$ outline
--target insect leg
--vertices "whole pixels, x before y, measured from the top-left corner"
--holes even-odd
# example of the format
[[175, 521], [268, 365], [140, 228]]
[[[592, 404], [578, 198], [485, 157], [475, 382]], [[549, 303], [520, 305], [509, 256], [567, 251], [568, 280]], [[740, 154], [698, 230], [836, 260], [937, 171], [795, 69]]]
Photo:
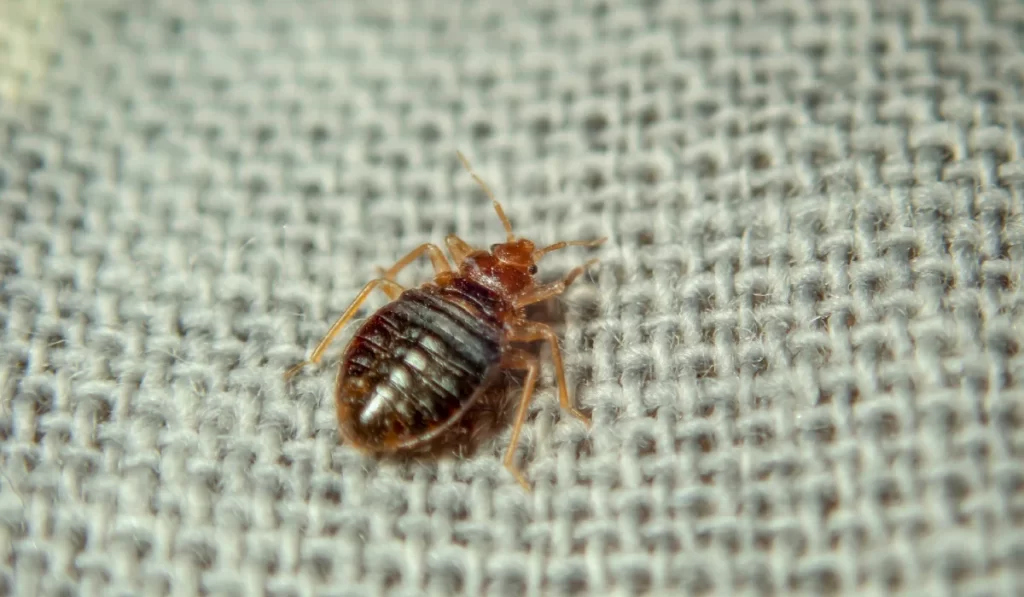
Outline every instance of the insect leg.
[[590, 266], [598, 262], [596, 258], [588, 261], [583, 264], [572, 269], [563, 279], [551, 283], [536, 287], [516, 298], [516, 307], [522, 307], [539, 302], [560, 294], [564, 292], [578, 276], [579, 276]]
[[454, 260], [457, 265], [461, 265], [462, 262], [474, 249], [466, 242], [454, 234], [450, 234], [445, 239], [446, 245]]
[[[387, 288], [381, 288], [382, 292], [384, 292], [389, 299], [390, 300], [395, 300], [404, 292], [405, 288], [401, 286], [396, 283], [395, 285]], [[379, 268], [381, 272], [385, 271], [381, 268]]]
[[382, 286], [385, 292], [397, 290], [401, 293], [401, 286], [390, 280], [379, 278], [367, 283], [342, 315], [337, 319], [307, 360], [301, 362], [288, 369], [284, 376], [286, 380], [293, 376], [306, 366], [317, 364], [330, 344], [348, 321], [352, 318], [374, 289]]
[[[400, 271], [409, 265], [423, 254], [427, 253], [434, 269], [435, 275], [452, 271], [450, 265], [443, 252], [438, 246], [432, 243], [426, 243], [417, 247], [396, 262], [391, 268], [386, 270], [378, 267], [378, 272], [381, 278], [394, 282], [396, 277]], [[391, 299], [397, 298], [401, 290], [396, 291], [385, 289]], [[395, 291], [394, 295], [390, 294]]]
[[566, 410], [589, 426], [590, 418], [570, 402], [562, 357], [557, 337], [552, 328], [539, 322], [523, 321], [511, 333], [509, 339], [515, 342], [522, 342], [547, 341], [550, 347], [557, 381], [560, 405]]
[[506, 369], [524, 370], [527, 372], [519, 404], [516, 411], [509, 444], [503, 463], [520, 484], [529, 491], [530, 487], [522, 472], [514, 463], [514, 455], [533, 394], [539, 371], [539, 365], [536, 357], [522, 351], [514, 349], [506, 353], [502, 360], [501, 366]]

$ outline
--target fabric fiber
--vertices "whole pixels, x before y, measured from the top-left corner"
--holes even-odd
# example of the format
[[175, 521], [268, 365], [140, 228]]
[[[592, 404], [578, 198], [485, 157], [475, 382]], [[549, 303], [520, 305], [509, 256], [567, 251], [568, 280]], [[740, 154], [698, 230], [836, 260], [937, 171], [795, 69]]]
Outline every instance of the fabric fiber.
[[[512, 1], [5, 0], [0, 18], [0, 596], [528, 596], [823, 595], [1024, 596], [1024, 3], [1010, 0], [536, 0]], [[554, 280], [590, 258], [600, 259], [559, 299], [530, 312], [558, 332], [571, 393], [594, 423], [589, 428], [559, 406], [549, 346], [532, 345], [544, 367], [515, 458], [534, 489], [526, 492], [502, 465], [520, 382], [514, 378], [468, 433], [491, 431], [476, 450], [411, 462], [368, 457], [340, 441], [333, 393], [338, 359], [353, 326], [333, 343], [323, 363], [284, 383], [284, 369], [306, 358], [365, 283], [415, 247], [453, 233], [482, 248], [506, 238], [489, 200], [456, 158], [462, 151], [503, 205], [517, 233], [539, 244], [608, 236], [601, 248], [567, 248], [541, 260], [541, 280]], [[398, 276], [405, 286], [427, 281], [433, 270], [425, 257]], [[386, 302], [378, 292], [355, 323]]]

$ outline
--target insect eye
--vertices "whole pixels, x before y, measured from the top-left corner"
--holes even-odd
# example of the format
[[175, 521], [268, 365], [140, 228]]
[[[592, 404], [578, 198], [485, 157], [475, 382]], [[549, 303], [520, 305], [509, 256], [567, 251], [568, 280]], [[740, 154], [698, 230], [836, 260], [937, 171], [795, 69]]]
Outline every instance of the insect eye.
[[528, 273], [531, 275], [535, 275], [538, 271], [538, 267], [535, 265], [530, 265], [528, 269]]
[[496, 244], [492, 244], [489, 249], [492, 253], [496, 251], [496, 250], [499, 246], [499, 244], [495, 243]]

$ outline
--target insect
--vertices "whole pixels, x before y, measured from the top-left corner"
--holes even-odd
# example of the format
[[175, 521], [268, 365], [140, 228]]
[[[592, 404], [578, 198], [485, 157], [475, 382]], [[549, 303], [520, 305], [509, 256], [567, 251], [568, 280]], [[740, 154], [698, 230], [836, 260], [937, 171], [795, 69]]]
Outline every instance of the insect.
[[[489, 250], [476, 249], [453, 233], [444, 240], [455, 267], [436, 244], [426, 243], [417, 247], [363, 287], [347, 309], [338, 318], [309, 357], [284, 373], [287, 380], [307, 365], [318, 364], [330, 344], [373, 291], [380, 290], [391, 300], [360, 325], [344, 352], [336, 379], [335, 396], [340, 433], [345, 442], [367, 453], [392, 454], [418, 451], [454, 428], [508, 370], [526, 371], [521, 392], [503, 464], [526, 489], [529, 485], [513, 458], [540, 371], [538, 358], [516, 344], [545, 342], [550, 346], [561, 407], [588, 425], [591, 420], [570, 401], [557, 336], [549, 325], [526, 319], [525, 307], [559, 295], [597, 259], [590, 260], [572, 269], [563, 279], [541, 285], [535, 278], [538, 262], [545, 254], [571, 246], [598, 246], [607, 239], [561, 241], [539, 249], [529, 239], [516, 237], [500, 203], [460, 152], [456, 153], [463, 166], [490, 199], [507, 235], [506, 242], [491, 245]], [[395, 281], [398, 272], [425, 254], [435, 270], [433, 279], [417, 288], [405, 288]]]

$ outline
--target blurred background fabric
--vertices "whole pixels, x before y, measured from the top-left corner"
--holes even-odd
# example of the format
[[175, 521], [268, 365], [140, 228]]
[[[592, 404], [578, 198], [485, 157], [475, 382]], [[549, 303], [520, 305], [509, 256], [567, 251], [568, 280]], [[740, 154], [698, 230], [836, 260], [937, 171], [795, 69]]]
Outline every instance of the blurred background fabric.
[[[1024, 154], [1024, 3], [1015, 1], [907, 0], [530, 0], [525, 1], [3, 0], [0, 17], [0, 595], [36, 596], [713, 595], [1024, 595]], [[470, 456], [416, 464], [377, 461], [339, 443], [332, 391], [341, 337], [324, 362], [285, 386], [282, 371], [307, 355], [365, 282], [413, 247], [454, 232], [481, 247], [504, 238], [492, 207], [455, 158], [461, 149], [503, 202], [517, 232], [541, 243], [609, 235], [605, 247], [555, 253], [542, 262], [543, 279], [553, 279], [592, 255], [602, 260], [547, 312], [562, 338], [570, 384], [594, 423], [590, 431], [558, 407], [549, 355], [517, 458], [535, 489], [525, 493], [501, 465], [507, 429]], [[399, 278], [410, 285], [432, 272], [425, 258]]]

